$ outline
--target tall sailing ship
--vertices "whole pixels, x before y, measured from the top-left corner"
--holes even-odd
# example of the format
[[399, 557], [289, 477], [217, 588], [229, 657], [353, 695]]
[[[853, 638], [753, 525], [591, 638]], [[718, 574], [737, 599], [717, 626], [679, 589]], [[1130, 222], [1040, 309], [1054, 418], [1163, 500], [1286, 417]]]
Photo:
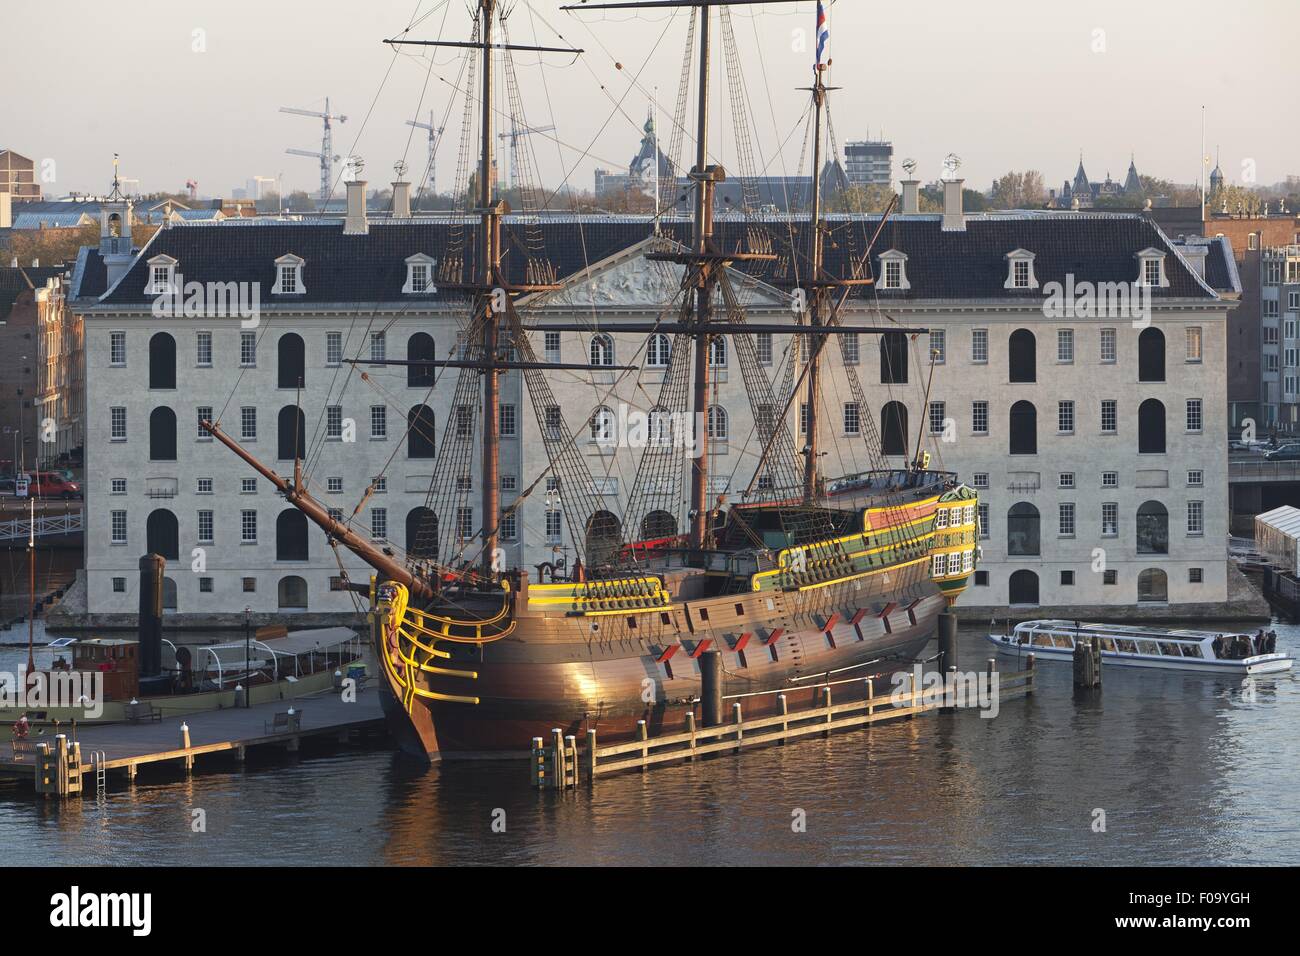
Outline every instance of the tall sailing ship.
[[[580, 736], [592, 728], [607, 742], [629, 738], [643, 719], [653, 732], [679, 730], [698, 703], [701, 654], [721, 652], [726, 695], [746, 695], [746, 713], [770, 713], [780, 689], [796, 707], [832, 679], [850, 696], [871, 678], [904, 669], [933, 637], [938, 618], [964, 588], [976, 562], [977, 497], [952, 473], [930, 467], [919, 437], [901, 469], [886, 462], [862, 386], [849, 362], [842, 368], [861, 419], [861, 449], [871, 467], [833, 480], [821, 474], [822, 349], [850, 334], [926, 333], [892, 324], [848, 325], [842, 311], [849, 296], [871, 285], [869, 248], [829, 269], [821, 192], [823, 144], [829, 123], [823, 52], [824, 15], [818, 3], [818, 52], [810, 92], [812, 183], [807, 222], [782, 223], [780, 236], [751, 210], [715, 218], [715, 186], [727, 176], [709, 153], [711, 43], [718, 27], [729, 72], [739, 70], [727, 4], [710, 0], [582, 5], [579, 9], [686, 7], [689, 25], [671, 164], [681, 143], [693, 57], [698, 62], [693, 164], [685, 174], [694, 210], [690, 221], [658, 221], [650, 257], [681, 274], [677, 292], [654, 323], [566, 322], [541, 308], [559, 288], [553, 267], [526, 234], [509, 243], [513, 261], [505, 263], [506, 205], [494, 191], [494, 60], [501, 57], [513, 128], [523, 128], [511, 54], [580, 51], [510, 44], [499, 0], [478, 0], [474, 32], [468, 41], [387, 41], [468, 49], [469, 86], [478, 70], [478, 150], [469, 186], [476, 202], [460, 248], [439, 265], [439, 286], [463, 295], [466, 317], [454, 358], [404, 361], [459, 376], [428, 496], [429, 526], [404, 555], [376, 545], [317, 501], [297, 461], [291, 478], [278, 475], [211, 422], [204, 427], [278, 488], [288, 501], [376, 571], [371, 580], [346, 585], [368, 595], [387, 711], [402, 749], [423, 757], [514, 753], [555, 727]], [[590, 468], [548, 385], [548, 371], [590, 372], [595, 405], [609, 374], [639, 374], [639, 367], [539, 361], [532, 336], [603, 330], [671, 342], [621, 522], [603, 511]], [[718, 492], [710, 478], [710, 351], [725, 340], [738, 358], [753, 417], [754, 475], [739, 496]], [[565, 566], [505, 567], [497, 541], [504, 521], [533, 491], [559, 496], [579, 558]], [[546, 467], [504, 511], [499, 488], [499, 420], [502, 376], [521, 375], [545, 445]], [[738, 274], [789, 288], [795, 321], [765, 324], [747, 320]], [[768, 376], [755, 351], [757, 335], [791, 336], [783, 375]], [[478, 456], [479, 527], [466, 529], [459, 520], [474, 456]], [[802, 448], [789, 427], [792, 409], [806, 417]], [[581, 427], [603, 435], [612, 425], [598, 414]], [[682, 424], [692, 429], [693, 458], [683, 453]], [[741, 142], [740, 177], [755, 172]], [[473, 97], [466, 97], [465, 133], [471, 130]], [[654, 198], [680, 191], [675, 176]], [[531, 219], [513, 220], [526, 233]]]

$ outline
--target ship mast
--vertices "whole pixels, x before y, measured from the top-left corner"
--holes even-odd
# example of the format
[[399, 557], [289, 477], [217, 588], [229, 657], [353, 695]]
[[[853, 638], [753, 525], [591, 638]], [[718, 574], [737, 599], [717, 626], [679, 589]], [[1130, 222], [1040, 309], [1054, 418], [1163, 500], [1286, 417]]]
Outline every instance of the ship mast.
[[505, 203], [492, 203], [492, 31], [495, 0], [480, 0], [482, 54], [481, 145], [481, 162], [479, 180], [479, 212], [481, 216], [480, 257], [481, 300], [483, 304], [482, 355], [486, 365], [482, 372], [483, 436], [481, 467], [481, 526], [483, 530], [482, 573], [489, 581], [499, 566], [496, 559], [500, 510], [499, 473], [499, 371], [496, 367], [498, 322], [491, 308], [490, 290], [499, 279], [500, 257], [500, 221]]
[[[808, 269], [810, 295], [808, 304], [810, 324], [814, 327], [823, 326], [822, 309], [827, 292], [820, 282], [822, 268], [823, 236], [820, 201], [822, 122], [827, 90], [823, 81], [824, 66], [819, 57], [814, 67], [814, 79], [811, 91], [814, 120], [810, 207], [810, 241]], [[812, 504], [818, 496], [819, 369], [823, 336], [814, 336], [807, 344], [807, 439], [805, 447], [804, 490], [804, 504]], [[822, 5], [817, 3], [818, 21], [822, 17]], [[813, 36], [818, 37], [820, 21]]]

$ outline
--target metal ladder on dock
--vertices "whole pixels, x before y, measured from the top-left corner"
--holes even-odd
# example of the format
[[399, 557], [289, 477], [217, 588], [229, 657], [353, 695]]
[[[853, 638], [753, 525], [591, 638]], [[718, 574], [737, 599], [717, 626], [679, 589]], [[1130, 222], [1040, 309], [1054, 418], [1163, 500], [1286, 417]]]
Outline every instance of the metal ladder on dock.
[[102, 804], [106, 798], [107, 783], [106, 756], [103, 751], [97, 751], [92, 754], [92, 766], [95, 772], [96, 800]]

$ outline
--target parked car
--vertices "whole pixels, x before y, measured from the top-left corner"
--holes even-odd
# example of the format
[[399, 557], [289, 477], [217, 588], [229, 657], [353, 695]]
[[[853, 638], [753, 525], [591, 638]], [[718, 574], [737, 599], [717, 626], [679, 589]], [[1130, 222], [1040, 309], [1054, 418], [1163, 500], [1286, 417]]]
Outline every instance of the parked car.
[[65, 500], [69, 500], [82, 497], [82, 490], [80, 484], [74, 481], [69, 481], [60, 474], [53, 472], [40, 472], [30, 474], [29, 496], [45, 498], [61, 498]]
[[16, 480], [12, 477], [0, 477], [0, 497], [13, 497], [16, 493]]
[[1266, 454], [1266, 459], [1272, 461], [1287, 461], [1300, 460], [1300, 442], [1285, 443], [1276, 449]]

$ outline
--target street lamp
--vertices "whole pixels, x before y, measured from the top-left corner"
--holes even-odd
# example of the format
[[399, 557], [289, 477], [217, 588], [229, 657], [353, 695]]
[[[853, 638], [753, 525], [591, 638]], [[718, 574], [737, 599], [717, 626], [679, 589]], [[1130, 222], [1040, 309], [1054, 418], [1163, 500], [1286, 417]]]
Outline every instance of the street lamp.
[[244, 681], [246, 686], [245, 691], [245, 708], [251, 707], [251, 656], [250, 652], [251, 630], [251, 607], [246, 606], [245, 611], [245, 676]]

